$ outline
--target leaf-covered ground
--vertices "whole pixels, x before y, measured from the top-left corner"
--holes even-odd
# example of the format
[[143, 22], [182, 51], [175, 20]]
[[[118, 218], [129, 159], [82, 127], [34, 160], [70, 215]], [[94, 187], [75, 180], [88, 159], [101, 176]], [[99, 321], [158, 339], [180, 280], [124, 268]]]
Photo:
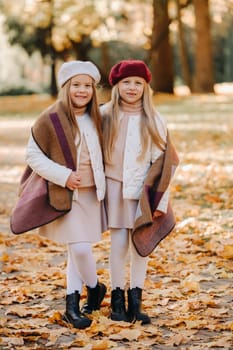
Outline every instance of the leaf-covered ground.
[[65, 287], [66, 251], [65, 246], [55, 244], [40, 238], [35, 232], [17, 236], [10, 233], [9, 226], [9, 215], [16, 198], [19, 178], [24, 166], [24, 154], [29, 130], [37, 111], [50, 103], [42, 97], [1, 98], [0, 111], [0, 260], [1, 273], [0, 280], [0, 349], [18, 350], [33, 349], [72, 349], [98, 350], [111, 349], [153, 349], [166, 350], [233, 349], [233, 172], [233, 95], [204, 95], [181, 98], [157, 97], [158, 109], [167, 119], [169, 129], [180, 156], [180, 165], [176, 173], [171, 190], [172, 201], [177, 219], [177, 226], [173, 233], [158, 246], [150, 258], [146, 283], [143, 298], [144, 308], [152, 318], [152, 325], [142, 326], [138, 323], [133, 324], [113, 322], [109, 318], [110, 293], [108, 260], [109, 254], [109, 234], [105, 233], [101, 242], [94, 247], [98, 265], [99, 278], [107, 284], [108, 292], [100, 311], [94, 313], [91, 327], [85, 330], [76, 330], [62, 321], [61, 317], [64, 310]]

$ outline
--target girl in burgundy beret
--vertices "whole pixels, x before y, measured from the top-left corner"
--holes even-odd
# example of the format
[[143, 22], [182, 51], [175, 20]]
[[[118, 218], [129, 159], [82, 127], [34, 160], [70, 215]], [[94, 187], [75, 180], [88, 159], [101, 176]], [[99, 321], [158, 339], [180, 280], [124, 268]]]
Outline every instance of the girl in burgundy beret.
[[[107, 182], [106, 207], [108, 216], [108, 224], [111, 234], [110, 270], [111, 280], [111, 319], [118, 321], [140, 321], [143, 325], [151, 322], [150, 317], [145, 313], [141, 311], [142, 292], [146, 275], [148, 257], [143, 257], [138, 254], [130, 238], [138, 208], [139, 198], [142, 191], [144, 181], [152, 163], [161, 156], [166, 147], [167, 128], [164, 119], [153, 107], [151, 89], [149, 85], [151, 78], [151, 72], [145, 63], [140, 60], [124, 60], [114, 65], [110, 72], [109, 81], [112, 86], [112, 94], [111, 101], [100, 107], [103, 118], [103, 124], [105, 171]], [[168, 191], [165, 191], [157, 208], [153, 213], [153, 217], [158, 217], [166, 212], [168, 203]], [[128, 309], [125, 302], [126, 274], [126, 266], [128, 251], [130, 255], [130, 279], [127, 292], [128, 300]]]

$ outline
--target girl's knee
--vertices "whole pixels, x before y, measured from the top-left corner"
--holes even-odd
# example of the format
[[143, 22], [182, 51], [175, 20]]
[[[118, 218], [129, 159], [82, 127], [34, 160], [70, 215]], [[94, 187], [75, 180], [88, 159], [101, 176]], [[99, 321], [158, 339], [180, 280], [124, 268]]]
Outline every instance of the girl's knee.
[[71, 248], [72, 255], [76, 257], [77, 258], [82, 259], [86, 259], [84, 258], [89, 257], [92, 252], [91, 244], [87, 243], [76, 243], [72, 244], [70, 248]]

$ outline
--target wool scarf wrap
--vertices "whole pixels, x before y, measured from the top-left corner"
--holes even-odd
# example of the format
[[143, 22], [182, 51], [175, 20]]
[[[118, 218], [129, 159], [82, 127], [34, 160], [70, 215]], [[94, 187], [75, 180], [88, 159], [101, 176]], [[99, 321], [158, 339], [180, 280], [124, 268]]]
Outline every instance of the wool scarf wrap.
[[[61, 165], [66, 166], [66, 161], [61, 148], [57, 135], [55, 131], [54, 126], [51, 120], [51, 114], [56, 113], [62, 126], [67, 142], [71, 152], [72, 161], [74, 165], [74, 171], [76, 167], [76, 156], [77, 150], [74, 141], [74, 136], [72, 130], [71, 124], [65, 112], [62, 102], [58, 99], [54, 104], [47, 108], [40, 116], [35, 123], [32, 128], [32, 135], [35, 141], [44, 154], [49, 158], [55, 162]], [[67, 210], [71, 209], [73, 191], [48, 181], [48, 192], [49, 202], [51, 206], [58, 210]], [[65, 139], [64, 134], [63, 137]]]
[[163, 153], [151, 166], [146, 177], [141, 195], [140, 194], [139, 204], [133, 229], [132, 234], [142, 227], [148, 226], [152, 224], [153, 220], [152, 216], [153, 212], [157, 209], [159, 203], [164, 193], [168, 188], [175, 171], [175, 170], [179, 163], [179, 159], [174, 146], [172, 143], [168, 131], [167, 133], [167, 139], [165, 151]]

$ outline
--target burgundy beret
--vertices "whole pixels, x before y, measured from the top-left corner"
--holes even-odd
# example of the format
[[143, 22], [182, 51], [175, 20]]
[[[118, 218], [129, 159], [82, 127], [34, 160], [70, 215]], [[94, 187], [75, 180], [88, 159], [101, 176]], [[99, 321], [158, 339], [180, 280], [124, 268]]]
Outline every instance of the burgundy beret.
[[113, 66], [110, 72], [109, 77], [109, 82], [112, 86], [116, 84], [121, 80], [127, 77], [134, 76], [136, 76], [144, 78], [147, 83], [149, 83], [151, 79], [151, 73], [149, 69], [145, 63], [143, 61], [139, 60], [123, 60]]

